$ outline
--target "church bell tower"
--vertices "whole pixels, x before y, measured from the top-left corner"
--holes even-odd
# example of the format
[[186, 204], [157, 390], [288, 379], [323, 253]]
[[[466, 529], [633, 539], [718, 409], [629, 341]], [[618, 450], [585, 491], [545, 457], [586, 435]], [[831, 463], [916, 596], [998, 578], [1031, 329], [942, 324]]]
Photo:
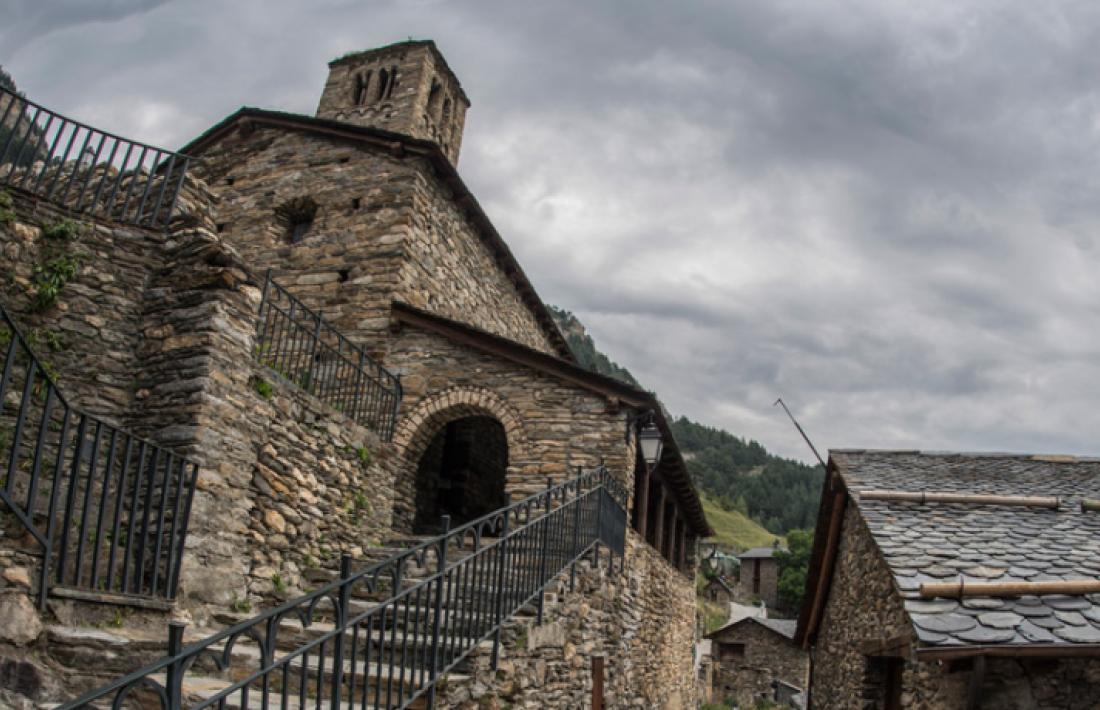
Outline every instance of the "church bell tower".
[[329, 74], [316, 113], [317, 117], [387, 130], [435, 142], [453, 165], [457, 164], [466, 112], [470, 103], [458, 81], [432, 40], [410, 41], [346, 55], [331, 62]]

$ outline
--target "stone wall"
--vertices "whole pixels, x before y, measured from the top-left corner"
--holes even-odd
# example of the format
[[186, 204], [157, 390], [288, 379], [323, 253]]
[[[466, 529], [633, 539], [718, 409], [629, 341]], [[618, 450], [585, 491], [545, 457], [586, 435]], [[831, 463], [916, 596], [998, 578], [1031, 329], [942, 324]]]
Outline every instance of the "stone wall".
[[417, 159], [421, 164], [414, 197], [415, 211], [406, 247], [406, 258], [402, 263], [401, 283], [395, 297], [412, 305], [508, 338], [543, 352], [557, 354], [547, 335], [521, 297], [513, 281], [505, 273], [461, 206], [457, 204], [452, 190], [434, 173], [423, 159]]
[[[249, 132], [232, 134], [204, 153], [202, 167], [206, 179], [220, 193], [215, 218], [221, 234], [258, 270], [273, 268], [279, 283], [319, 311], [348, 337], [368, 345], [379, 338], [387, 326], [390, 300], [396, 289], [412, 216], [412, 197], [417, 176], [410, 163], [385, 152], [344, 141], [328, 140], [302, 132], [260, 126]], [[308, 199], [317, 205], [311, 225], [299, 241], [292, 242], [292, 220], [286, 212], [294, 200]]]
[[[735, 700], [743, 707], [752, 707], [759, 698], [774, 699], [773, 681], [780, 680], [805, 690], [807, 684], [810, 656], [791, 640], [750, 619], [736, 624], [712, 636], [711, 656], [717, 660], [714, 681], [717, 687], [715, 697], [726, 701]], [[740, 658], [724, 658], [722, 644], [742, 644], [744, 651]]]
[[590, 708], [592, 688], [592, 657], [600, 655], [605, 658], [605, 708], [660, 708], [664, 710], [692, 709], [698, 705], [692, 654], [695, 633], [693, 588], [690, 581], [629, 530], [625, 568], [622, 572], [616, 557], [614, 570], [609, 572], [606, 552], [596, 568], [586, 561], [579, 567], [576, 592], [568, 593], [568, 572], [560, 576], [543, 625], [535, 625], [532, 619], [519, 620], [505, 627], [500, 664], [496, 672], [491, 669], [488, 649], [484, 649], [472, 659], [473, 675], [469, 682], [447, 685], [444, 706], [471, 710], [475, 708]]
[[[592, 468], [603, 461], [613, 473], [633, 471], [633, 449], [625, 438], [627, 413], [610, 411], [607, 399], [531, 369], [524, 368], [440, 336], [407, 326], [394, 336], [386, 356], [387, 366], [403, 377], [404, 396], [394, 442], [402, 458], [397, 476], [395, 527], [409, 527], [415, 512], [415, 474], [418, 462], [437, 433], [449, 422], [466, 416], [490, 416], [503, 424], [508, 445], [506, 488], [513, 501], [544, 489], [548, 478], [558, 483], [576, 474], [576, 467]], [[623, 480], [630, 491], [634, 482]]]
[[[866, 642], [875, 642], [911, 633], [912, 628], [887, 568], [855, 506], [850, 502], [844, 520], [836, 565], [817, 640], [812, 651], [811, 707], [863, 710], [874, 677], [861, 650]], [[982, 708], [1052, 710], [1070, 707], [1094, 707], [1100, 700], [1100, 659], [990, 659], [982, 687]], [[917, 662], [909, 649], [902, 653], [902, 707], [923, 710], [949, 710], [965, 706], [972, 671], [969, 663]]]
[[[391, 301], [395, 299], [475, 326], [549, 353], [555, 352], [548, 336], [465, 212], [455, 204], [454, 194], [424, 158], [398, 157], [378, 147], [327, 138], [295, 130], [258, 126], [247, 135], [231, 134], [204, 153], [204, 175], [221, 195], [215, 216], [222, 233], [257, 269], [273, 267], [279, 283], [322, 312], [347, 336], [370, 347], [383, 340]], [[293, 243], [290, 226], [279, 210], [299, 198], [311, 198], [318, 206], [311, 225], [301, 240]]]
[[[778, 603], [778, 561], [773, 558], [753, 558], [742, 560], [740, 565], [738, 596], [747, 600], [763, 600], [769, 609], [775, 609]], [[759, 563], [759, 591], [754, 591], [754, 568]]]

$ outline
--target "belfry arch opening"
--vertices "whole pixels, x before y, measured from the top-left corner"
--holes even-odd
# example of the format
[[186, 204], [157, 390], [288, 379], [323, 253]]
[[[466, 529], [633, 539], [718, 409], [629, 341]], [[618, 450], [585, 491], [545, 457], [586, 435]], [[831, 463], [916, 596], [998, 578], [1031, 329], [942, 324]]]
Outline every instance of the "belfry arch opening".
[[507, 437], [503, 425], [494, 417], [478, 415], [459, 418], [447, 423], [435, 434], [419, 460], [416, 473], [416, 507], [413, 525], [415, 534], [433, 534], [440, 531], [442, 515], [450, 515], [452, 527], [471, 521], [506, 505], [508, 499], [505, 489], [508, 455]]

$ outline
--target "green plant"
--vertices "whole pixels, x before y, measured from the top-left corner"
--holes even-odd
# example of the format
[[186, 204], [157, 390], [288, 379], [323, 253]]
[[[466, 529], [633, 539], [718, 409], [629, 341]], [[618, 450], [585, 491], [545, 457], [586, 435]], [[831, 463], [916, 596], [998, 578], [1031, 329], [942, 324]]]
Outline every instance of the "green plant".
[[115, 628], [121, 628], [124, 623], [124, 616], [121, 609], [116, 608], [114, 611], [114, 615], [110, 625]]
[[269, 382], [261, 378], [256, 378], [253, 383], [253, 388], [259, 395], [265, 399], [269, 399], [273, 396], [274, 388]]
[[240, 598], [234, 593], [230, 606], [231, 611], [242, 614], [250, 613], [252, 609], [252, 603], [246, 598]]
[[82, 227], [75, 222], [69, 219], [63, 219], [43, 228], [43, 236], [47, 239], [59, 241], [68, 241], [78, 236], [82, 231]]
[[525, 650], [528, 645], [528, 629], [525, 626], [517, 631], [514, 645], [517, 650]]
[[356, 449], [356, 454], [360, 462], [364, 467], [370, 464], [372, 460], [372, 454], [365, 446], [361, 446]]
[[32, 298], [32, 309], [36, 311], [44, 311], [55, 306], [63, 288], [76, 274], [79, 267], [79, 262], [75, 257], [67, 255], [61, 255], [35, 267], [33, 280], [34, 292]]
[[287, 592], [288, 587], [286, 582], [278, 572], [272, 575], [271, 579], [275, 593], [282, 594]]
[[13, 209], [13, 202], [10, 194], [5, 191], [0, 191], [0, 224], [6, 224], [14, 221], [16, 215]]

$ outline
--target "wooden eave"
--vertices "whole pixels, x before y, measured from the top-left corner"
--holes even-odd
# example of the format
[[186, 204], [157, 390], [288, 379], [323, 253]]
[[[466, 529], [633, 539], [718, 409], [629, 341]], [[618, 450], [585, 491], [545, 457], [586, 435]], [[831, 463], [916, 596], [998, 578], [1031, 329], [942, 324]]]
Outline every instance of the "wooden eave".
[[1050, 643], [1029, 644], [979, 645], [929, 646], [916, 648], [915, 654], [918, 661], [940, 661], [979, 657], [1040, 658], [1100, 658], [1100, 644]]
[[832, 580], [848, 497], [848, 493], [835, 462], [830, 458], [824, 480], [815, 529], [814, 540], [807, 576], [807, 584], [795, 634], [795, 642], [803, 648], [808, 649], [816, 635], [824, 610]]
[[372, 147], [401, 157], [406, 155], [423, 158], [429, 161], [438, 179], [454, 193], [454, 201], [463, 210], [500, 268], [510, 280], [561, 358], [575, 362], [575, 358], [549, 310], [541, 299], [511, 251], [455, 168], [435, 143], [394, 132], [327, 119], [248, 107], [242, 107], [182, 148], [181, 153], [198, 157], [206, 150], [232, 133], [241, 125], [249, 123], [290, 130], [302, 131]]
[[684, 460], [656, 396], [610, 377], [589, 371], [574, 363], [473, 326], [422, 310], [400, 301], [391, 303], [391, 320], [398, 326], [403, 324], [442, 336], [452, 341], [536, 371], [603, 397], [612, 402], [640, 411], [653, 411], [665, 443], [659, 467], [663, 479], [674, 492], [682, 510], [686, 512], [694, 533], [700, 538], [714, 534], [706, 519], [699, 496], [688, 474]]

